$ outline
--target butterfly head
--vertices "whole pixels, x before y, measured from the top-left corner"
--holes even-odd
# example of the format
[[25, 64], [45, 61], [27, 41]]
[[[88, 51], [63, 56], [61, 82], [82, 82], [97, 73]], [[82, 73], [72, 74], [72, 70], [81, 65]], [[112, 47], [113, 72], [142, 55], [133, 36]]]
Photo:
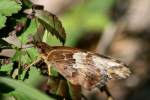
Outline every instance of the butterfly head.
[[39, 52], [39, 53], [44, 54], [45, 53], [46, 54], [47, 53], [49, 48], [51, 47], [46, 44], [47, 43], [41, 42], [36, 42], [35, 45]]

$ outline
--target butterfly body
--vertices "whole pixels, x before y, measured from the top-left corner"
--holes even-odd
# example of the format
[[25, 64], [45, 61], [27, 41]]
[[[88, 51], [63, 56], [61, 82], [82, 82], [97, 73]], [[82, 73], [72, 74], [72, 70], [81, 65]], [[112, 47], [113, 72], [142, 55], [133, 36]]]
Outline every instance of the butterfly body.
[[82, 50], [75, 48], [60, 46], [49, 46], [45, 43], [41, 42], [37, 42], [36, 45], [39, 51], [41, 56], [47, 64], [47, 65], [51, 65], [56, 67], [57, 71], [69, 81], [73, 84], [75, 85], [79, 85], [86, 89], [92, 89], [96, 87], [101, 87], [105, 85], [109, 79], [113, 79], [126, 78], [130, 75], [130, 71], [125, 64], [121, 63], [120, 61], [114, 60], [108, 57], [94, 53]]

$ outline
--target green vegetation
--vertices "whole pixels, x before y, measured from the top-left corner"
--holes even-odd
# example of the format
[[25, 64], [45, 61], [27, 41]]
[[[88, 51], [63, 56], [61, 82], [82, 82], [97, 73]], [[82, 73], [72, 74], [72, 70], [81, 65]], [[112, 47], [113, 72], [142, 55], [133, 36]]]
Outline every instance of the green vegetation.
[[71, 92], [74, 91], [69, 82], [66, 82], [66, 80], [60, 76], [58, 74], [54, 68], [52, 71], [52, 78], [49, 78], [45, 84], [51, 86], [51, 91], [45, 90], [42, 93], [39, 88], [42, 83], [46, 80], [46, 77], [50, 77], [47, 74], [47, 70], [43, 69], [37, 65], [31, 66], [29, 70], [25, 70], [26, 67], [38, 59], [39, 55], [34, 46], [30, 48], [26, 47], [28, 42], [30, 41], [30, 37], [34, 36], [34, 39], [43, 41], [51, 45], [60, 45], [64, 44], [70, 46], [75, 46], [78, 39], [81, 34], [85, 31], [89, 31], [93, 30], [100, 31], [104, 29], [105, 25], [112, 22], [107, 15], [109, 9], [110, 9], [114, 2], [113, 0], [102, 0], [99, 6], [99, 0], [92, 0], [86, 3], [78, 5], [72, 8], [70, 12], [66, 13], [62, 16], [58, 17], [61, 19], [47, 11], [45, 11], [38, 5], [32, 5], [32, 3], [27, 0], [0, 0], [0, 99], [3, 100], [51, 100], [58, 98], [73, 98], [75, 99], [79, 93]]

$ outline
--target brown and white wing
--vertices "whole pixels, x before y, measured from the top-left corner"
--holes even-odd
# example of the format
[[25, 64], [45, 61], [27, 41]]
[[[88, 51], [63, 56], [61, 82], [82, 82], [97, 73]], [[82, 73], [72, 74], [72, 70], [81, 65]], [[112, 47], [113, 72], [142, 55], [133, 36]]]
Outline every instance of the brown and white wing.
[[101, 70], [101, 72], [102, 74], [106, 72], [106, 74], [107, 74], [109, 78], [114, 79], [124, 79], [128, 77], [130, 77], [128, 76], [132, 73], [131, 72], [126, 64], [125, 64], [118, 60], [116, 60], [112, 58], [97, 54], [96, 54], [92, 56], [92, 58], [95, 64], [95, 66], [99, 67]]
[[113, 79], [121, 78], [125, 78], [128, 76], [129, 72], [128, 68], [120, 63], [118, 62], [114, 62], [114, 60], [112, 60], [103, 56], [97, 55], [93, 53], [89, 52], [79, 51], [81, 50], [74, 50], [70, 49], [66, 48], [68, 49], [59, 49], [51, 51], [48, 55], [47, 61], [50, 61], [56, 68], [58, 72], [62, 75], [69, 81], [73, 84], [80, 85], [85, 88], [87, 89], [91, 89], [97, 86], [101, 86], [105, 85], [110, 78], [115, 78]]

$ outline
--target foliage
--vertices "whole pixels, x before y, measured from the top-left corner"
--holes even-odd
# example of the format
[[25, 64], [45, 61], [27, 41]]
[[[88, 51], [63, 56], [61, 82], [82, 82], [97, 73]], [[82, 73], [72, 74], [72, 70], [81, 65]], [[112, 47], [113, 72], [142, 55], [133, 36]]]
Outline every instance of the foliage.
[[[20, 100], [43, 100], [41, 99], [47, 100], [51, 100], [55, 98], [50, 95], [50, 97], [36, 89], [40, 80], [44, 78], [42, 74], [41, 74], [43, 70], [38, 68], [34, 68], [34, 66], [33, 66], [28, 70], [25, 69], [28, 65], [35, 61], [38, 57], [38, 53], [34, 47], [30, 48], [26, 48], [26, 43], [30, 41], [30, 37], [34, 35], [36, 39], [36, 35], [38, 35], [42, 42], [42, 36], [40, 36], [40, 32], [44, 32], [46, 30], [53, 35], [54, 35], [63, 43], [65, 42], [66, 34], [62, 25], [58, 18], [54, 15], [42, 9], [37, 9], [38, 5], [32, 5], [32, 3], [26, 0], [18, 1], [20, 0], [1, 0], [0, 3], [0, 40], [3, 42], [0, 42], [0, 52], [1, 50], [0, 57], [0, 89], [0, 98], [2, 99], [6, 99], [10, 98]], [[42, 27], [43, 31], [39, 28]], [[57, 74], [53, 72], [55, 76]]]
[[[28, 42], [30, 41], [30, 37], [34, 37], [33, 40], [38, 41], [42, 41], [56, 45], [52, 42], [57, 40], [50, 36], [53, 35], [58, 39], [59, 39], [62, 44], [64, 44], [66, 39], [66, 33], [62, 24], [58, 17], [51, 13], [43, 10], [42, 6], [38, 5], [34, 5], [27, 0], [0, 0], [0, 99], [4, 100], [10, 98], [8, 99], [27, 100], [49, 100], [58, 98], [62, 98], [75, 99], [80, 97], [77, 97], [82, 95], [78, 92], [81, 88], [74, 87], [61, 76], [57, 73], [55, 69], [52, 70], [52, 75], [50, 78], [47, 74], [47, 69], [45, 67], [44, 63], [38, 64], [31, 66], [29, 70], [26, 70], [26, 67], [37, 60], [39, 56], [38, 52], [34, 47], [28, 48]], [[71, 11], [74, 12], [67, 15], [66, 13], [64, 17], [60, 17], [63, 23], [69, 34], [67, 34], [68, 38], [67, 45], [74, 45], [77, 38], [82, 32], [85, 29], [90, 29], [91, 27], [97, 30], [100, 27], [102, 30], [109, 21], [109, 19], [104, 12], [107, 12], [110, 6], [113, 2], [109, 3], [110, 5], [107, 5], [107, 2], [110, 2], [110, 0], [102, 0], [104, 5], [106, 9], [101, 10], [100, 14], [97, 14], [97, 12], [93, 6], [98, 2], [98, 0], [96, 0], [97, 2], [88, 2], [86, 7], [82, 7], [82, 5], [80, 5]], [[43, 86], [49, 86], [48, 89], [44, 90], [45, 93], [39, 92], [38, 87], [41, 80], [45, 79], [45, 75], [49, 77], [48, 82]], [[92, 14], [87, 13], [92, 10]], [[96, 5], [96, 9], [102, 9], [97, 7]], [[82, 25], [79, 23], [83, 22]], [[103, 19], [97, 21], [98, 19]], [[47, 97], [46, 93], [49, 95]], [[79, 11], [80, 9], [80, 13], [78, 13]], [[70, 23], [69, 25], [68, 27], [68, 23]]]
[[[31, 100], [35, 100], [33, 99], [38, 100], [42, 100], [40, 99], [49, 100], [53, 100], [53, 99], [45, 95], [32, 87], [29, 86], [23, 82], [22, 82], [18, 80], [18, 81], [11, 79], [7, 77], [0, 77], [0, 81], [1, 87], [0, 85], [1, 89], [4, 85], [6, 85], [5, 90], [9, 90], [9, 88], [11, 92], [9, 92], [10, 95], [14, 95], [15, 97], [15, 98], [23, 100], [26, 100], [28, 97], [28, 100], [30, 99]], [[16, 89], [15, 90], [15, 91], [12, 90]], [[1, 92], [3, 92], [2, 90]]]
[[21, 6], [14, 1], [10, 0], [1, 0], [0, 3], [0, 28], [4, 27], [6, 25], [4, 25], [6, 21], [6, 16], [11, 16], [13, 14], [18, 12], [21, 8]]

